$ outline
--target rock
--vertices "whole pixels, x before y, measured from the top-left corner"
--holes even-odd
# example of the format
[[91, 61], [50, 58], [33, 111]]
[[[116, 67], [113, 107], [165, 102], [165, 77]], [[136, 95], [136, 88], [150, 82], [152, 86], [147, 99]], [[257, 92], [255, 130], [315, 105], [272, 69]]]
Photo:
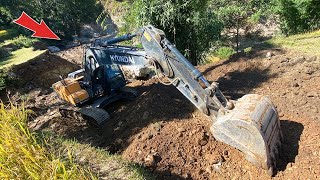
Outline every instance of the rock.
[[284, 117], [284, 113], [280, 111], [279, 113], [279, 117]]
[[153, 138], [153, 134], [149, 134], [147, 138], [149, 140]]
[[226, 150], [224, 150], [223, 153], [223, 159], [225, 159], [229, 158], [229, 152]]
[[149, 116], [149, 112], [147, 111], [145, 112], [144, 113], [142, 117], [143, 120], [146, 120]]
[[48, 46], [48, 50], [52, 53], [55, 53], [60, 51], [60, 48], [59, 48], [55, 46]]
[[9, 71], [8, 74], [9, 79], [17, 79], [19, 77], [16, 73]]
[[297, 82], [293, 82], [292, 85], [292, 87], [299, 87], [299, 84]]
[[281, 63], [285, 63], [289, 62], [290, 59], [289, 58], [285, 58], [281, 60]]
[[301, 64], [302, 63], [305, 61], [305, 57], [304, 56], [300, 56], [300, 57], [295, 58], [291, 60], [289, 64], [291, 65], [289, 66], [293, 66], [299, 63]]
[[208, 142], [209, 136], [205, 133], [204, 132], [199, 140], [198, 139], [198, 144], [201, 146], [205, 146]]
[[27, 95], [31, 98], [37, 98], [41, 93], [42, 89], [38, 88], [34, 89]]
[[314, 56], [307, 58], [306, 61], [309, 62], [317, 61], [317, 56]]
[[160, 132], [160, 130], [161, 130], [163, 126], [162, 127], [162, 123], [158, 122], [153, 124], [152, 123], [152, 127], [156, 132]]
[[191, 179], [191, 174], [189, 173], [183, 173], [182, 176], [184, 179]]
[[183, 137], [183, 133], [182, 132], [178, 132], [177, 135], [177, 137]]
[[157, 153], [150, 154], [145, 158], [145, 162], [147, 166], [154, 166], [159, 162], [160, 162], [162, 158], [161, 158], [160, 154], [156, 152]]
[[273, 57], [274, 55], [270, 50], [268, 53], [267, 51], [266, 58], [271, 59], [272, 55]]
[[121, 145], [123, 142], [124, 141], [120, 138], [119, 138], [115, 140], [115, 143], [119, 145]]
[[217, 171], [219, 171], [222, 164], [222, 161], [219, 162], [215, 164], [213, 164], [214, 169]]
[[[64, 47], [67, 49], [68, 49], [81, 45], [81, 43], [79, 42], [69, 42], [71, 43], [66, 43], [68, 44]], [[83, 42], [83, 44], [84, 44], [84, 43]]]
[[186, 132], [186, 129], [181, 127], [176, 130], [179, 132]]

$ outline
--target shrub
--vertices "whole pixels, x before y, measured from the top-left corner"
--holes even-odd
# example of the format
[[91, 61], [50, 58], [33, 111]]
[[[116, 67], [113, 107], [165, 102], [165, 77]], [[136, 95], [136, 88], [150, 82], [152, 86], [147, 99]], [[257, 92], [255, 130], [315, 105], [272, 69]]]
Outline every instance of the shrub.
[[8, 76], [6, 71], [2, 69], [0, 69], [0, 91], [6, 88], [8, 79]]
[[11, 54], [8, 50], [2, 47], [0, 47], [0, 59], [10, 56]]
[[248, 47], [246, 48], [242, 51], [246, 54], [250, 54], [252, 51], [253, 50], [252, 47]]
[[0, 42], [2, 42], [6, 40], [15, 38], [16, 37], [20, 34], [18, 30], [16, 29], [11, 28], [13, 29], [0, 30]]
[[3, 26], [7, 26], [13, 19], [13, 18], [9, 10], [4, 7], [0, 7], [0, 27]]
[[303, 32], [315, 30], [320, 28], [320, 4], [318, 0], [279, 0], [277, 6], [277, 12], [280, 16], [280, 25], [282, 32], [286, 35], [295, 34]]
[[214, 55], [221, 59], [227, 59], [234, 54], [235, 54], [235, 52], [233, 48], [229, 47], [228, 47], [222, 46], [224, 47], [221, 47], [217, 49], [213, 52], [213, 56]]
[[210, 48], [210, 43], [220, 38], [220, 33], [222, 29], [222, 24], [217, 20], [217, 16], [209, 7], [209, 0], [205, 0], [201, 1], [197, 0], [171, 1], [163, 0], [135, 0], [130, 12], [126, 17], [126, 28], [141, 26], [151, 24], [158, 28], [163, 30], [170, 41], [176, 44], [177, 48], [191, 60], [192, 64], [197, 65], [203, 56], [203, 53]]
[[30, 38], [23, 35], [19, 35], [21, 36], [15, 38], [11, 40], [10, 40], [12, 44], [18, 47], [19, 48], [25, 47], [27, 48], [32, 46], [33, 44], [34, 43], [39, 41], [38, 39], [34, 38]]

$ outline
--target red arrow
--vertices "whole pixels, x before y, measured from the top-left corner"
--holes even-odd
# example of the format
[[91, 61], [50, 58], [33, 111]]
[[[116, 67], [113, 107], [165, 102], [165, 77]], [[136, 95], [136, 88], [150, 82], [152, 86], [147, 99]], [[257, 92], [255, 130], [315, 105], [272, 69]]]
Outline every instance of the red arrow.
[[39, 23], [38, 23], [29, 16], [24, 12], [22, 12], [22, 15], [17, 19], [13, 21], [15, 23], [21, 26], [34, 32], [35, 33], [31, 36], [34, 37], [49, 39], [60, 40], [60, 39], [46, 24], [42, 19], [39, 25]]

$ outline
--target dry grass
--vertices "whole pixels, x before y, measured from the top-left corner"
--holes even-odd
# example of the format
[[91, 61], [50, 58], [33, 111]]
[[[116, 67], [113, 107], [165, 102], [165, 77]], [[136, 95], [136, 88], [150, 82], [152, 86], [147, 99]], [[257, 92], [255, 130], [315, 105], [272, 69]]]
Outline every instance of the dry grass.
[[69, 154], [68, 159], [64, 158], [56, 157], [48, 152], [40, 142], [35, 134], [29, 131], [26, 124], [30, 112], [21, 107], [12, 105], [6, 106], [2, 103], [0, 103], [0, 179], [94, 179], [91, 173], [73, 162], [73, 157]]
[[139, 165], [123, 160], [121, 156], [119, 155], [110, 154], [105, 150], [93, 147], [87, 144], [81, 144], [75, 141], [67, 140], [60, 140], [60, 147], [62, 154], [67, 154], [64, 152], [67, 148], [71, 154], [75, 157], [75, 162], [84, 166], [89, 166], [95, 174], [99, 174], [99, 179], [117, 179], [142, 180], [149, 179], [151, 180], [156, 178], [143, 167]]
[[298, 52], [307, 54], [314, 56], [312, 55], [320, 56], [320, 50], [318, 46], [319, 46], [320, 42], [320, 30], [313, 32], [295, 35], [287, 37], [276, 37], [272, 39], [267, 41], [267, 43], [272, 44], [272, 45], [290, 49]]

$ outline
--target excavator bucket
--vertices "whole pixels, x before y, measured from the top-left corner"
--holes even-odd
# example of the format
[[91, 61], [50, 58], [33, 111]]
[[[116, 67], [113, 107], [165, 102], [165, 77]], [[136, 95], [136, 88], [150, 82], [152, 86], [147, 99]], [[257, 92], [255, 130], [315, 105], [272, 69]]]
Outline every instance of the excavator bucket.
[[250, 94], [242, 97], [234, 103], [234, 109], [225, 111], [220, 111], [217, 118], [213, 123], [211, 129], [213, 135], [216, 139], [232, 146], [240, 150], [246, 155], [246, 159], [257, 166], [267, 170], [270, 175], [274, 175], [277, 164], [277, 160], [279, 157], [279, 151], [281, 147], [282, 136], [278, 114], [275, 107], [267, 97], [254, 94]]

